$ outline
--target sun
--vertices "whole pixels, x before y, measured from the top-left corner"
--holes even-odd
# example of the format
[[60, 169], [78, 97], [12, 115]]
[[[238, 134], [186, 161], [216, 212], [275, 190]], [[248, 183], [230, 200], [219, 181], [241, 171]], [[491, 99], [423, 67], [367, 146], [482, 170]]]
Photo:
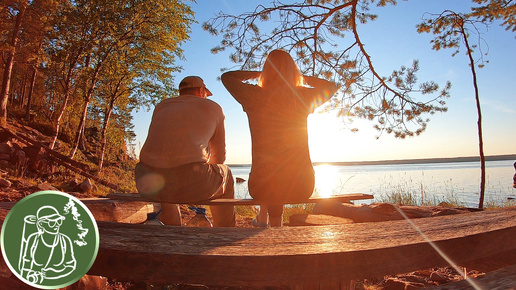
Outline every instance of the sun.
[[308, 116], [308, 122], [307, 127], [308, 131], [310, 155], [313, 161], [339, 161], [334, 159], [337, 151], [340, 151], [339, 147], [346, 142], [345, 126], [342, 119], [333, 112], [324, 112], [320, 113], [316, 111], [316, 112]]
[[389, 148], [385, 139], [380, 143], [376, 138], [377, 132], [367, 120], [354, 119], [353, 122], [347, 122], [334, 111], [326, 111], [318, 112], [308, 115], [308, 122], [307, 126], [310, 155], [312, 162], [328, 162], [359, 161], [374, 160], [385, 148]]
[[339, 177], [338, 168], [332, 165], [322, 164], [323, 165], [318, 165], [314, 167], [315, 175], [315, 182], [314, 195], [321, 197], [329, 197], [333, 195], [338, 186]]

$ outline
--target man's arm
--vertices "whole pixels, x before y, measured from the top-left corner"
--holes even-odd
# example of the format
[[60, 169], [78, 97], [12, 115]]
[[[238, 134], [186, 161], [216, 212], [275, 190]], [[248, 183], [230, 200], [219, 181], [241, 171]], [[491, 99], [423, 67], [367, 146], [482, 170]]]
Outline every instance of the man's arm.
[[212, 164], [222, 164], [225, 162], [226, 156], [225, 132], [224, 117], [220, 123], [217, 126], [214, 134], [210, 140], [209, 143], [210, 150], [210, 154], [209, 159], [207, 163]]

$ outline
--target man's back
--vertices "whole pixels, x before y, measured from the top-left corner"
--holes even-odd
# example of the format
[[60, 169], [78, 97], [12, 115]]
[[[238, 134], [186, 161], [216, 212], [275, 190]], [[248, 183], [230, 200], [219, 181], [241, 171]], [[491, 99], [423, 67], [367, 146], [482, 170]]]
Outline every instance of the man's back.
[[193, 162], [207, 162], [210, 158], [222, 164], [225, 159], [225, 149], [224, 116], [221, 107], [213, 101], [191, 95], [183, 95], [176, 98], [166, 99], [156, 106], [146, 141], [140, 153], [140, 161], [150, 166], [158, 168], [169, 168]]

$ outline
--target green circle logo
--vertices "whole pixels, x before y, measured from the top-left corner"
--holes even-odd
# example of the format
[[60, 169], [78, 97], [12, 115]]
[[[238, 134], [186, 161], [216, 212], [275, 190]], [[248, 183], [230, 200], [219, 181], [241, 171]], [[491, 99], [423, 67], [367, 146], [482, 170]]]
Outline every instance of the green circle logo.
[[99, 241], [99, 234], [96, 222], [90, 211], [80, 200], [66, 193], [55, 191], [40, 191], [27, 196], [15, 204], [6, 217], [3, 224], [0, 237], [3, 258], [10, 269], [20, 280], [34, 287], [45, 289], [55, 289], [64, 287], [74, 283], [84, 276], [91, 267], [98, 253]]

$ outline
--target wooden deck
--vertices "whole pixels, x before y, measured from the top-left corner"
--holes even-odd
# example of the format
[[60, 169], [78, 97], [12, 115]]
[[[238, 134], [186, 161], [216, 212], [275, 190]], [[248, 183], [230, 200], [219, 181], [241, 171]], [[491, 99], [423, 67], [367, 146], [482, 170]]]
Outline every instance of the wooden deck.
[[[326, 226], [270, 228], [196, 228], [132, 224], [98, 221], [100, 236], [100, 248], [96, 261], [88, 273], [122, 280], [142, 280], [154, 285], [178, 283], [218, 286], [285, 286], [307, 288], [311, 285], [318, 285], [326, 289], [341, 289], [346, 287], [342, 281], [376, 277], [447, 265], [451, 262], [483, 271], [490, 271], [516, 264], [516, 207], [457, 215], [395, 221]], [[7, 213], [0, 206], [0, 224]], [[88, 207], [95, 207], [93, 202]]]
[[[500, 267], [516, 263], [516, 209], [501, 210], [412, 220], [415, 228], [407, 221], [353, 224], [333, 226], [250, 229], [216, 228], [212, 229], [134, 225], [99, 222], [101, 245], [98, 257], [89, 273], [121, 279], [134, 279], [157, 283], [192, 283], [208, 285], [262, 286], [271, 285], [294, 285], [300, 283], [317, 283], [323, 281], [330, 283], [402, 273], [425, 268], [448, 265], [447, 259], [463, 266], [474, 265], [480, 267], [484, 264], [490, 267], [497, 268], [494, 264], [499, 263]], [[442, 257], [434, 246], [448, 258]]]

